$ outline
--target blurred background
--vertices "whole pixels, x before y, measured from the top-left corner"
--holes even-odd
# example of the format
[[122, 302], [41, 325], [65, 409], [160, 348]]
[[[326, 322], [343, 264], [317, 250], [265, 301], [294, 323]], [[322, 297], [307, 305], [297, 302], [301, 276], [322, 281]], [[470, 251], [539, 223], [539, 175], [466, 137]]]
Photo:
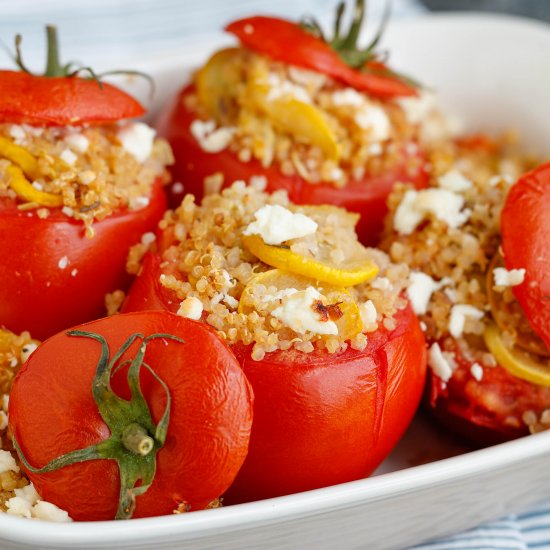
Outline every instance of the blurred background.
[[[19, 32], [24, 38], [23, 47], [25, 58], [32, 68], [41, 70], [44, 62], [44, 24], [53, 23], [59, 27], [62, 46], [62, 58], [67, 61], [75, 60], [103, 67], [118, 67], [127, 60], [179, 52], [183, 48], [192, 48], [194, 43], [221, 36], [221, 29], [229, 20], [254, 13], [267, 13], [296, 19], [305, 14], [315, 14], [324, 24], [330, 21], [338, 0], [100, 0], [75, 2], [71, 0], [1, 0], [0, 37], [3, 46], [0, 50], [0, 66], [5, 67], [11, 65], [6, 49], [12, 50], [14, 35]], [[533, 17], [542, 20], [550, 20], [550, 0], [393, 0], [393, 18], [414, 17], [432, 10], [454, 10], [497, 11]], [[387, 0], [368, 0], [369, 17], [374, 20], [374, 29]]]

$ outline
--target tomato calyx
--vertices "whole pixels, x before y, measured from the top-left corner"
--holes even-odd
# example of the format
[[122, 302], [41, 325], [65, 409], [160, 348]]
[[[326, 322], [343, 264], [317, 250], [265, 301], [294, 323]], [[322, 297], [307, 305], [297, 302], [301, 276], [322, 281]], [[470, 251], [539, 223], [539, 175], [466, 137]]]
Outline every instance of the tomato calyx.
[[11, 55], [14, 62], [21, 71], [32, 76], [57, 77], [73, 78], [78, 76], [82, 73], [87, 73], [92, 80], [96, 82], [99, 88], [103, 90], [103, 84], [101, 79], [107, 76], [117, 75], [136, 76], [142, 77], [149, 83], [152, 96], [155, 88], [154, 81], [151, 76], [143, 72], [134, 70], [115, 70], [101, 73], [97, 73], [89, 66], [80, 65], [73, 62], [62, 64], [60, 60], [57, 28], [52, 25], [46, 25], [47, 59], [45, 73], [38, 75], [30, 71], [24, 62], [21, 49], [22, 37], [19, 33], [15, 37], [15, 53]]
[[[183, 343], [182, 339], [169, 334], [153, 334], [147, 337], [138, 333], [131, 335], [110, 360], [108, 343], [102, 335], [85, 331], [73, 330], [66, 335], [93, 339], [101, 344], [101, 352], [92, 386], [92, 393], [102, 419], [110, 430], [111, 436], [97, 444], [69, 452], [54, 459], [41, 468], [35, 468], [27, 461], [15, 437], [13, 443], [25, 468], [34, 473], [48, 473], [72, 464], [93, 460], [104, 459], [116, 460], [120, 474], [119, 503], [115, 519], [128, 519], [132, 517], [136, 504], [136, 497], [146, 492], [153, 482], [156, 471], [156, 455], [165, 443], [170, 419], [171, 403], [170, 391], [165, 382], [144, 362], [145, 354], [148, 342], [157, 339], [171, 340], [176, 342]], [[141, 367], [145, 367], [162, 387], [166, 396], [166, 406], [159, 422], [155, 426], [149, 406], [142, 392], [140, 384]], [[131, 398], [126, 400], [116, 395], [111, 386], [111, 378], [120, 369], [128, 366], [127, 380]], [[140, 348], [133, 359], [120, 361], [122, 357], [137, 340], [141, 340]]]
[[332, 39], [326, 36], [317, 20], [312, 16], [305, 16], [300, 22], [300, 27], [317, 38], [321, 40], [331, 47], [347, 65], [354, 69], [360, 70], [365, 73], [369, 73], [392, 78], [399, 80], [415, 88], [421, 87], [419, 83], [410, 77], [394, 71], [388, 68], [385, 63], [387, 59], [387, 52], [376, 50], [383, 35], [391, 14], [391, 1], [386, 2], [385, 9], [377, 31], [374, 37], [364, 49], [359, 48], [358, 41], [361, 31], [366, 23], [365, 0], [355, 0], [354, 13], [347, 33], [342, 32], [342, 20], [347, 6], [343, 0], [338, 4], [335, 14], [334, 30]]

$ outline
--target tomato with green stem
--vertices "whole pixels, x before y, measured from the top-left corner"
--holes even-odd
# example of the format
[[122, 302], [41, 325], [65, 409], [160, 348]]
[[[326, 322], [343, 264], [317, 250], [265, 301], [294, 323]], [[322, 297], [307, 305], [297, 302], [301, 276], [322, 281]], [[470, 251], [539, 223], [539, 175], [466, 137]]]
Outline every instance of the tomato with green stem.
[[[192, 131], [192, 124], [199, 119], [194, 103], [198, 99], [203, 111], [221, 123], [232, 126], [237, 113], [231, 93], [249, 83], [239, 68], [231, 71], [231, 61], [236, 49], [218, 51], [197, 74], [195, 84], [184, 88], [173, 103], [161, 115], [157, 123], [158, 131], [171, 143], [176, 161], [172, 170], [173, 180], [178, 184], [171, 188], [171, 205], [177, 206], [185, 193], [193, 193], [199, 200], [206, 192], [205, 179], [215, 175], [224, 175], [223, 185], [227, 186], [237, 180], [249, 182], [252, 176], [265, 176], [268, 191], [287, 190], [292, 201], [299, 204], [331, 204], [341, 206], [361, 214], [358, 233], [363, 243], [374, 244], [378, 241], [387, 211], [386, 200], [396, 182], [409, 183], [418, 188], [427, 186], [425, 154], [413, 141], [396, 145], [396, 162], [381, 173], [366, 172], [361, 178], [347, 173], [345, 185], [335, 186], [332, 182], [311, 183], [298, 173], [286, 175], [278, 165], [266, 166], [255, 158], [242, 162], [235, 151], [226, 149], [214, 152], [203, 150]], [[286, 65], [305, 68], [319, 73], [383, 101], [416, 95], [418, 85], [409, 79], [389, 69], [377, 48], [389, 15], [388, 10], [374, 39], [362, 50], [357, 44], [365, 16], [364, 1], [357, 0], [353, 19], [347, 32], [342, 31], [343, 2], [338, 8], [333, 38], [329, 40], [314, 20], [305, 21], [302, 25], [277, 18], [256, 16], [233, 22], [225, 29], [237, 37], [243, 47]], [[330, 158], [338, 158], [339, 144], [321, 113], [308, 104], [290, 99], [277, 104], [273, 99], [258, 102], [256, 107], [262, 115], [273, 119], [278, 130], [295, 136], [297, 140], [318, 146]], [[253, 96], [255, 92], [248, 90], [247, 94]]]
[[10, 428], [25, 471], [42, 497], [64, 509], [76, 520], [99, 520], [171, 514], [177, 508], [184, 511], [203, 509], [227, 489], [241, 466], [247, 452], [252, 419], [252, 392], [235, 356], [210, 327], [166, 312], [144, 312], [111, 317], [89, 323], [51, 337], [35, 351], [18, 374], [11, 391], [9, 407]]
[[[16, 332], [28, 330], [39, 339], [43, 339], [67, 327], [105, 315], [104, 294], [128, 287], [128, 278], [125, 272], [125, 262], [128, 248], [154, 227], [166, 208], [166, 200], [160, 175], [154, 182], [142, 208], [122, 207], [102, 220], [95, 220], [93, 224], [94, 238], [86, 238], [83, 223], [63, 212], [63, 194], [45, 192], [32, 183], [41, 176], [39, 161], [22, 146], [8, 137], [0, 136], [0, 160], [8, 162], [0, 167], [0, 179], [8, 182], [10, 193], [0, 195], [0, 244], [3, 252], [0, 261], [0, 325]], [[133, 97], [101, 81], [91, 69], [60, 64], [56, 28], [47, 27], [48, 47], [48, 62], [44, 76], [29, 73], [21, 59], [20, 36], [16, 40], [16, 54], [13, 59], [22, 71], [0, 71], [0, 124], [27, 124], [42, 132], [48, 126], [59, 127], [108, 124], [143, 115], [144, 109]], [[92, 74], [92, 79], [82, 78], [79, 74], [84, 70]], [[48, 208], [47, 217], [42, 216], [39, 207]], [[28, 203], [34, 207], [30, 209], [23, 208]]]
[[[426, 370], [425, 340], [418, 321], [409, 306], [395, 314], [396, 329], [389, 330], [382, 326], [375, 333], [369, 333], [367, 346], [361, 351], [350, 349], [333, 354], [322, 349], [307, 354], [296, 350], [270, 352], [260, 361], [252, 360], [251, 346], [237, 344], [232, 347], [255, 394], [254, 419], [248, 455], [234, 483], [225, 496], [225, 503], [237, 503], [284, 495], [354, 480], [371, 474], [398, 441], [413, 418], [423, 392]], [[174, 292], [161, 286], [158, 282], [163, 270], [160, 256], [150, 252], [144, 258], [141, 270], [128, 294], [122, 311], [164, 310], [177, 311], [179, 302]]]

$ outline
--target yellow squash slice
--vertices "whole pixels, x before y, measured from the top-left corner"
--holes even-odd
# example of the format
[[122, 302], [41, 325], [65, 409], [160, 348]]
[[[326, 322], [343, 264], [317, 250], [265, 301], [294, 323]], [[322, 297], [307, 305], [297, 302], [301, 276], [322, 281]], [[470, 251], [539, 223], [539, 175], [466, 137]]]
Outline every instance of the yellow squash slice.
[[328, 262], [309, 258], [294, 252], [286, 245], [267, 245], [259, 235], [248, 235], [241, 238], [246, 249], [265, 263], [281, 270], [340, 287], [351, 287], [374, 278], [378, 272], [378, 266], [368, 259], [348, 259], [345, 263], [341, 263], [337, 266]]
[[550, 366], [537, 362], [533, 356], [517, 348], [510, 349], [503, 341], [500, 330], [495, 324], [491, 324], [486, 329], [484, 333], [484, 339], [488, 348], [499, 364], [513, 375], [517, 377], [535, 384], [543, 386], [550, 386]]

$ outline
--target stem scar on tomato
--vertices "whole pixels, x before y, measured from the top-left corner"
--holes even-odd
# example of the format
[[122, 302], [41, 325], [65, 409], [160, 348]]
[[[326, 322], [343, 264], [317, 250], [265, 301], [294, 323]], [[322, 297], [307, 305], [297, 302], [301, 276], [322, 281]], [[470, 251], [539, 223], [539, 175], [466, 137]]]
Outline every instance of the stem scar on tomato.
[[[25, 468], [34, 473], [47, 473], [75, 463], [100, 459], [108, 459], [117, 461], [120, 474], [120, 488], [118, 509], [114, 519], [128, 519], [132, 517], [136, 502], [136, 497], [146, 492], [152, 483], [156, 472], [156, 455], [165, 443], [170, 419], [171, 405], [170, 391], [165, 383], [144, 360], [148, 342], [157, 339], [164, 339], [184, 343], [182, 339], [169, 334], [158, 333], [146, 337], [138, 333], [132, 334], [109, 361], [109, 345], [102, 335], [85, 331], [73, 330], [66, 335], [93, 339], [101, 344], [101, 352], [92, 386], [92, 393], [100, 414], [110, 431], [111, 437], [95, 445], [69, 452], [54, 459], [41, 468], [35, 468], [28, 463], [15, 437], [13, 443]], [[154, 423], [149, 406], [141, 391], [140, 374], [142, 367], [146, 368], [163, 388], [167, 400], [165, 410], [158, 424]], [[120, 369], [129, 365], [127, 379], [131, 395], [129, 400], [123, 399], [114, 393], [111, 387], [111, 378]], [[142, 340], [139, 350], [133, 359], [118, 363], [122, 356], [138, 338]]]

